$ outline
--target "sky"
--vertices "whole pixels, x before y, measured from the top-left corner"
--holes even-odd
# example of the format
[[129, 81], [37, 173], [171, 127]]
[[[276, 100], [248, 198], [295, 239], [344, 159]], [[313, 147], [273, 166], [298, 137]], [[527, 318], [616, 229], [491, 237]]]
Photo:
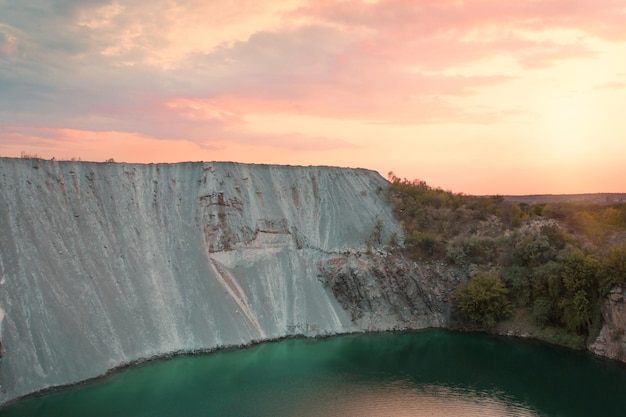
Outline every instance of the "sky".
[[626, 0], [381, 0], [377, 1], [291, 0], [262, 1], [254, 0], [0, 0], [0, 156], [35, 154], [43, 158], [130, 162], [228, 161], [298, 165], [330, 165], [366, 168], [424, 181], [433, 186], [468, 194], [550, 194], [626, 191]]

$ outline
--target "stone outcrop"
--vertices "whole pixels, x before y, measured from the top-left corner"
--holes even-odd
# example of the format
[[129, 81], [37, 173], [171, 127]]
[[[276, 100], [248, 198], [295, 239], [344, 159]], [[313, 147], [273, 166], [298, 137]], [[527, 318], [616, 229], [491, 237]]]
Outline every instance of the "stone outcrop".
[[603, 326], [598, 337], [589, 347], [591, 351], [599, 355], [626, 362], [626, 285], [614, 287], [602, 305]]
[[438, 326], [446, 320], [441, 297], [432, 294], [420, 275], [406, 275], [407, 267], [367, 255], [393, 236], [402, 236], [383, 193], [388, 182], [375, 171], [326, 167], [296, 167], [226, 163], [135, 164], [70, 162], [0, 158], [0, 337], [3, 354], [0, 364], [0, 403], [50, 387], [75, 383], [98, 376], [122, 365], [179, 352], [203, 351], [294, 335], [317, 336], [368, 330]]
[[322, 268], [321, 279], [325, 286], [329, 287], [335, 297], [350, 316], [353, 323], [360, 329], [368, 331], [403, 330], [445, 326], [449, 319], [449, 295], [458, 282], [458, 277], [448, 268], [438, 269], [436, 265], [418, 264], [398, 256], [393, 256], [383, 251], [376, 251], [369, 255], [356, 252], [346, 256], [329, 258]]

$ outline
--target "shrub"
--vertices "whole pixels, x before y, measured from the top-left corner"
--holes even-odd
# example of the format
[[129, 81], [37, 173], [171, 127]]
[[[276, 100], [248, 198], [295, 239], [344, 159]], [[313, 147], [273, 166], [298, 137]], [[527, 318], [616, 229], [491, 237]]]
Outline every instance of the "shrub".
[[514, 266], [503, 268], [499, 271], [499, 275], [505, 285], [511, 292], [511, 298], [517, 306], [525, 306], [529, 304], [531, 297], [531, 291], [529, 278], [531, 274], [531, 270], [521, 266]]
[[468, 261], [467, 254], [466, 254], [461, 241], [455, 241], [449, 243], [446, 249], [446, 256], [448, 260], [457, 265], [461, 266], [466, 265]]
[[424, 256], [431, 257], [437, 254], [441, 251], [441, 244], [438, 238], [435, 234], [427, 232], [421, 232], [414, 231], [412, 235], [409, 238], [405, 239], [405, 244], [410, 247], [416, 249], [419, 255]]
[[611, 248], [606, 256], [602, 259], [602, 266], [599, 275], [599, 283], [600, 287], [599, 291], [601, 296], [608, 294], [612, 287], [622, 284], [626, 282], [626, 241], [620, 245], [612, 248]]
[[555, 302], [561, 297], [562, 293], [561, 268], [563, 267], [559, 263], [551, 261], [533, 269], [532, 286], [533, 294], [534, 298], [545, 297]]
[[545, 297], [540, 297], [534, 300], [533, 306], [532, 313], [535, 320], [539, 326], [543, 327], [554, 320], [554, 304], [549, 298]]
[[471, 277], [468, 281], [461, 283], [454, 292], [453, 298], [463, 317], [474, 323], [487, 327], [492, 327], [500, 320], [508, 316], [511, 312], [511, 305], [507, 297], [508, 291], [501, 280], [496, 274], [479, 272]]
[[397, 232], [395, 232], [395, 231], [391, 233], [387, 240], [386, 244], [392, 248], [394, 248], [398, 247], [400, 243], [399, 238]]

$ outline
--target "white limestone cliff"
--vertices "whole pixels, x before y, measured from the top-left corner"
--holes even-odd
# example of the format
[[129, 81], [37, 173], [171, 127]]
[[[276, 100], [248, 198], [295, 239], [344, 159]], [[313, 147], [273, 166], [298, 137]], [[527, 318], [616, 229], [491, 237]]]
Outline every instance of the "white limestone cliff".
[[[124, 364], [179, 352], [201, 351], [294, 335], [326, 335], [360, 330], [319, 274], [329, 260], [363, 251], [376, 224], [382, 225], [383, 238], [400, 232], [384, 196], [386, 180], [373, 170], [259, 165], [228, 163], [133, 164], [72, 162], [0, 158], [0, 337], [3, 349], [0, 364], [0, 403], [47, 388], [88, 380]], [[423, 325], [442, 322], [439, 318]]]

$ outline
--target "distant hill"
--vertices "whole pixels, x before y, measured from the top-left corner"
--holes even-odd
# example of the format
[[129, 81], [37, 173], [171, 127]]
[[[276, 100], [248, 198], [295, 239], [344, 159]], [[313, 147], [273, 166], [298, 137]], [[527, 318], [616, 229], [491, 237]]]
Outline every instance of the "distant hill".
[[588, 194], [559, 194], [555, 195], [551, 194], [537, 195], [508, 195], [502, 196], [505, 200], [518, 203], [534, 204], [555, 203], [597, 204], [626, 203], [626, 193], [592, 193]]

